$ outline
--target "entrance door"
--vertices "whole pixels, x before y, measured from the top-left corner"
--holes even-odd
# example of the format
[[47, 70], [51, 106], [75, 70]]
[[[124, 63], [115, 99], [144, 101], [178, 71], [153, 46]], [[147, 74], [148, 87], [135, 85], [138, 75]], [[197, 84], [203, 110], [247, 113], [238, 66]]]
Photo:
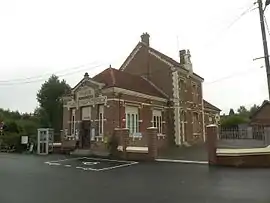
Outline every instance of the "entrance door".
[[81, 135], [80, 146], [85, 149], [88, 148], [90, 148], [90, 142], [91, 126], [91, 122], [88, 120], [84, 120], [83, 122], [82, 120], [81, 131]]

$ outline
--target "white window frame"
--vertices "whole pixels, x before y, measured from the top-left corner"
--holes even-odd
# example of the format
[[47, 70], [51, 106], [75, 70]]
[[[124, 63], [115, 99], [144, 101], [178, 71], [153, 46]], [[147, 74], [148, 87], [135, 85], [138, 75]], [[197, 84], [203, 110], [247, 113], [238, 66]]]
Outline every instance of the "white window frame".
[[76, 109], [72, 109], [71, 112], [71, 119], [70, 117], [71, 121], [70, 123], [71, 127], [71, 129], [70, 127], [71, 131], [71, 135], [74, 136], [75, 136], [76, 126]]
[[138, 137], [143, 135], [139, 132], [139, 108], [134, 106], [126, 106], [125, 109], [126, 127], [127, 129], [128, 127], [130, 136]]
[[104, 105], [99, 105], [99, 116], [98, 123], [99, 121], [98, 128], [98, 133], [99, 131], [98, 135], [101, 137], [105, 136], [104, 135]]
[[158, 133], [158, 134], [162, 135], [162, 121], [163, 123], [162, 118], [162, 110], [160, 110], [154, 109], [152, 112], [152, 125], [153, 127], [157, 127]]

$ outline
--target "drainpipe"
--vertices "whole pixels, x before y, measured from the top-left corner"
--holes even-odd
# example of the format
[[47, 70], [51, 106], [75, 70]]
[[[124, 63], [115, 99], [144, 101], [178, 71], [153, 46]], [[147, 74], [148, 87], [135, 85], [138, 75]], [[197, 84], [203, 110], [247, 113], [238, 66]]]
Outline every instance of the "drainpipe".
[[119, 93], [118, 94], [118, 100], [119, 114], [119, 125], [118, 123], [119, 128], [122, 128], [122, 122], [121, 119], [122, 121], [121, 116], [121, 95], [123, 94]]

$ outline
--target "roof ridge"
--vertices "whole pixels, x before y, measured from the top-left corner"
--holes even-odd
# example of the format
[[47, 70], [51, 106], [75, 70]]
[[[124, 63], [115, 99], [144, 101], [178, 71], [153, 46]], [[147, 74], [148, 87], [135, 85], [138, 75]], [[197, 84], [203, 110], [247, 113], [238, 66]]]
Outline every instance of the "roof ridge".
[[114, 72], [114, 70], [110, 65], [109, 69], [112, 80], [113, 85], [116, 85], [116, 80]]
[[158, 91], [166, 97], [169, 98], [169, 96], [162, 90], [151, 81], [145, 77], [143, 76], [139, 76], [142, 78], [146, 81]]

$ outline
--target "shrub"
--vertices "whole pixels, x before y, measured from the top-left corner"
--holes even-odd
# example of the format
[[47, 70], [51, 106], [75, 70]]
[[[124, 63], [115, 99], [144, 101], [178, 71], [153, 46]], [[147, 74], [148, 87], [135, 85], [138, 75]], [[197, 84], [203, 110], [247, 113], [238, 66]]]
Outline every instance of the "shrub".
[[107, 145], [110, 153], [110, 155], [115, 156], [119, 155], [118, 154], [119, 139], [114, 133], [111, 137], [110, 135]]

